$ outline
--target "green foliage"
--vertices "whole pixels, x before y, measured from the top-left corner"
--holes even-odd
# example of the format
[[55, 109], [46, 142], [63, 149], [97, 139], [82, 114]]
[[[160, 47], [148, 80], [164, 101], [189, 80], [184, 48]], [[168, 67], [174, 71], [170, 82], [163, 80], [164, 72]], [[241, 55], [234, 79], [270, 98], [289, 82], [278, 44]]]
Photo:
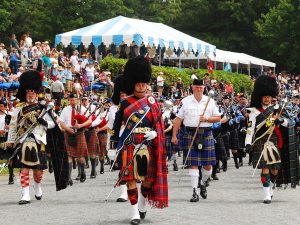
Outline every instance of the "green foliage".
[[[165, 84], [170, 87], [174, 82], [178, 82], [177, 81], [180, 76], [186, 88], [191, 84], [191, 76], [194, 71], [200, 79], [209, 71], [204, 69], [194, 70], [186, 69], [182, 71], [177, 68], [173, 67], [164, 67], [152, 66], [152, 70], [153, 78], [156, 79], [160, 72], [164, 73]], [[215, 70], [212, 76], [216, 76], [216, 78], [219, 82], [222, 78], [226, 81], [230, 81], [233, 85], [236, 92], [243, 92], [245, 91], [250, 94], [253, 88], [253, 84], [251, 80], [248, 75], [236, 73], [231, 73], [223, 71], [219, 71]], [[118, 73], [122, 66], [126, 64], [126, 60], [114, 58], [110, 56], [103, 59], [100, 63], [102, 70], [107, 70], [112, 72], [113, 79]]]

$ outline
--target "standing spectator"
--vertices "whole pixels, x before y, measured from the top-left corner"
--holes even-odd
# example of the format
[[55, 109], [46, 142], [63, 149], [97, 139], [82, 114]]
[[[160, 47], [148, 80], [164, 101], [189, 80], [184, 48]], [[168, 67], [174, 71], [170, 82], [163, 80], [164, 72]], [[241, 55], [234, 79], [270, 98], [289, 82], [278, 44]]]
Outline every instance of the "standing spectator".
[[162, 94], [164, 87], [164, 83], [163, 72], [159, 72], [159, 75], [157, 77], [157, 84], [158, 96], [159, 100], [160, 98], [162, 95]]
[[56, 81], [52, 83], [50, 88], [52, 95], [53, 99], [57, 100], [56, 101], [56, 105], [59, 106], [60, 106], [61, 102], [61, 98], [62, 99], [64, 95], [64, 91], [65, 91], [63, 83], [61, 81], [61, 76], [57, 76], [56, 79]]
[[86, 67], [85, 71], [86, 69], [86, 72], [87, 80], [90, 86], [91, 86], [91, 84], [94, 80], [95, 73], [95, 69], [92, 62], [91, 61], [88, 65], [88, 67]]
[[112, 97], [113, 85], [114, 85], [112, 81], [111, 80], [111, 74], [109, 71], [106, 76], [106, 83], [107, 83], [106, 87], [107, 93], [107, 97], [110, 98]]
[[64, 68], [60, 66], [58, 69], [59, 75], [61, 77], [61, 81], [64, 86], [65, 89], [66, 87], [66, 77], [64, 73]]
[[16, 74], [18, 73], [18, 63], [19, 55], [16, 48], [12, 48], [12, 52], [10, 54], [10, 64], [9, 66], [15, 75]]
[[32, 41], [32, 37], [31, 39], [30, 34], [28, 30], [25, 34], [26, 34], [26, 40], [25, 41], [28, 48], [28, 57], [31, 58], [32, 54], [31, 56]]
[[184, 85], [181, 78], [178, 78], [178, 81], [176, 85], [176, 89], [178, 93], [178, 95], [176, 96], [181, 97], [183, 96], [184, 86]]
[[76, 95], [78, 96], [82, 95], [83, 91], [83, 89], [79, 82], [78, 83], [78, 79], [75, 78], [74, 81], [73, 85], [73, 89]]
[[11, 49], [14, 48], [17, 50], [19, 50], [19, 44], [16, 38], [16, 35], [14, 34], [12, 34], [10, 41], [10, 47]]
[[228, 81], [225, 87], [225, 92], [230, 95], [232, 96], [233, 92], [233, 87], [230, 81]]
[[5, 46], [2, 42], [0, 45], [0, 65], [2, 65], [5, 70], [8, 66], [7, 56], [8, 58], [8, 56], [6, 48], [5, 50]]
[[73, 80], [73, 74], [72, 76], [71, 66], [69, 65], [67, 65], [64, 71], [64, 75], [66, 78], [66, 88], [67, 92], [71, 92]]
[[28, 58], [28, 49], [29, 49], [26, 42], [26, 38], [27, 38], [26, 34], [23, 34], [21, 38], [20, 44], [21, 60], [22, 65], [24, 68], [27, 64]]
[[46, 53], [47, 54], [43, 55], [42, 59], [45, 66], [45, 74], [47, 78], [49, 78], [51, 69], [50, 53], [50, 51], [46, 51]]
[[74, 53], [73, 54], [70, 58], [71, 63], [73, 67], [76, 67], [78, 64], [78, 55], [76, 50], [72, 52]]

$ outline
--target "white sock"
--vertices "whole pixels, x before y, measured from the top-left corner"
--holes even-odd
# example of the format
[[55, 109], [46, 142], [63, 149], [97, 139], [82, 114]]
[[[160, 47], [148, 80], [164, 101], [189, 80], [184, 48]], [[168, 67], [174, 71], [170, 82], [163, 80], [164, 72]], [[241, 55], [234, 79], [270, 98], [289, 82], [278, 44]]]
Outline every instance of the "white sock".
[[270, 189], [269, 193], [270, 191], [270, 196], [273, 196], [273, 191], [274, 183], [270, 182]]
[[194, 188], [197, 189], [199, 176], [199, 170], [197, 169], [189, 169], [189, 174], [191, 177], [191, 185], [194, 191]]
[[41, 183], [38, 183], [34, 181], [34, 186], [35, 194], [37, 197], [41, 197], [42, 195]]
[[29, 186], [28, 186], [24, 188], [22, 188], [21, 195], [22, 195], [21, 200], [28, 201], [30, 201], [30, 199]]
[[147, 211], [146, 202], [146, 198], [142, 195], [141, 191], [139, 194], [138, 201], [138, 208], [140, 212], [145, 212]]
[[202, 175], [201, 185], [205, 185], [204, 184], [211, 175], [212, 173], [212, 169], [208, 170], [206, 170], [202, 167], [201, 171]]
[[132, 220], [136, 219], [140, 219], [140, 216], [138, 208], [138, 203], [134, 205], [132, 205]]

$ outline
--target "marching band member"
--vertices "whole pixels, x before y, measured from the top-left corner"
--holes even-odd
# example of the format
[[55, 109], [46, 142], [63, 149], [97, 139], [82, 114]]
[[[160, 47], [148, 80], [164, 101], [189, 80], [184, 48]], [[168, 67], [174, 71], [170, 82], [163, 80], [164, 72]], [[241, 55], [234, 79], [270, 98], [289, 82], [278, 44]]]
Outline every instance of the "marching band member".
[[[43, 170], [47, 169], [46, 153], [45, 149], [46, 141], [46, 129], [54, 126], [54, 122], [43, 113], [45, 109], [42, 109], [40, 104], [37, 101], [37, 95], [42, 83], [40, 74], [35, 71], [27, 71], [22, 74], [20, 78], [20, 86], [17, 95], [21, 102], [12, 113], [12, 118], [9, 127], [8, 139], [7, 143], [9, 147], [15, 146], [14, 153], [16, 153], [14, 158], [15, 162], [14, 167], [21, 168], [20, 177], [21, 175], [22, 197], [18, 204], [26, 204], [30, 203], [29, 184], [29, 169], [33, 170], [35, 196], [37, 200], [42, 200], [42, 194], [41, 183], [43, 175]], [[42, 115], [37, 115], [40, 110]]]

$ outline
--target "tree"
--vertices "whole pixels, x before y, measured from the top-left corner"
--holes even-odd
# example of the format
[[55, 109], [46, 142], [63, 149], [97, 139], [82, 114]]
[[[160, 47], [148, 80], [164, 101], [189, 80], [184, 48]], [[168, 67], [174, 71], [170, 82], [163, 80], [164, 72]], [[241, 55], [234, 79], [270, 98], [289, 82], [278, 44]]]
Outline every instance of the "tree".
[[262, 47], [268, 55], [270, 57], [280, 65], [278, 66], [282, 68], [286, 68], [289, 70], [295, 70], [300, 68], [300, 24], [300, 9], [299, 0], [294, 1], [292, 0], [281, 0], [278, 5], [272, 8], [269, 12], [265, 14], [255, 23], [256, 27], [256, 35], [262, 39]]

